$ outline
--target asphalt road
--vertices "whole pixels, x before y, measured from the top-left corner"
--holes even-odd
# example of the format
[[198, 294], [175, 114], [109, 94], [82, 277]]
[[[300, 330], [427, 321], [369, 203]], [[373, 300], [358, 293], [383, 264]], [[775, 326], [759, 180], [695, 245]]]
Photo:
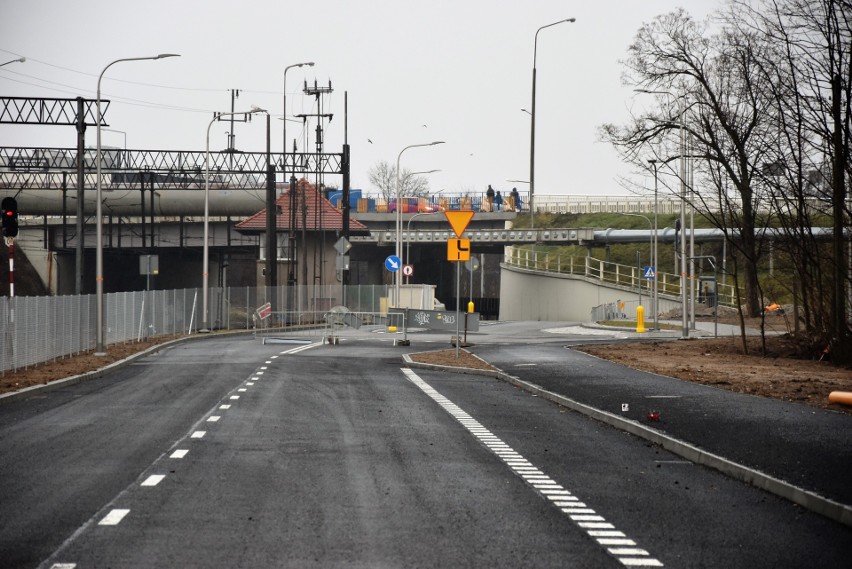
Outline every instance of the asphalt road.
[[[246, 336], [177, 345], [97, 380], [0, 406], [0, 566], [5, 567], [364, 567], [608, 567], [641, 566], [698, 567], [847, 567], [852, 551], [852, 531], [756, 489], [684, 461], [638, 439], [547, 402], [496, 379], [441, 372], [401, 369], [401, 349], [379, 335], [334, 346], [265, 345]], [[541, 350], [540, 341], [511, 347], [520, 352]]]

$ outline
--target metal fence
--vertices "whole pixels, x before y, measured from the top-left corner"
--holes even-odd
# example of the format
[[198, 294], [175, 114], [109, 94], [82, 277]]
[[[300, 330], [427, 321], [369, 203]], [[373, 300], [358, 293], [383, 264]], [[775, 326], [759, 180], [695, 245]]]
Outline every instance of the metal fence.
[[[335, 285], [289, 287], [232, 287], [211, 289], [209, 299], [210, 323], [215, 330], [257, 330], [264, 333], [270, 332], [321, 336], [333, 322], [328, 313], [340, 312], [342, 306], [347, 311], [380, 315], [387, 312], [388, 287], [384, 285], [347, 286]], [[15, 370], [75, 355], [95, 349], [97, 338], [96, 295], [75, 296], [5, 297], [0, 299], [0, 372]], [[104, 294], [104, 341], [106, 345], [136, 342], [159, 336], [187, 335], [198, 331], [202, 319], [202, 290], [188, 289], [124, 292]], [[258, 310], [268, 304], [268, 316]], [[382, 323], [378, 317], [370, 317], [378, 323]]]

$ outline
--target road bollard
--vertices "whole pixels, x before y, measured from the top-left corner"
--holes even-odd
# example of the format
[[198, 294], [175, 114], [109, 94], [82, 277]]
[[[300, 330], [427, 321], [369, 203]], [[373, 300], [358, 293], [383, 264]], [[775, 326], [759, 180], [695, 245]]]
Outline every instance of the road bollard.
[[636, 333], [643, 333], [647, 331], [644, 325], [644, 307], [640, 305], [637, 308], [637, 322]]

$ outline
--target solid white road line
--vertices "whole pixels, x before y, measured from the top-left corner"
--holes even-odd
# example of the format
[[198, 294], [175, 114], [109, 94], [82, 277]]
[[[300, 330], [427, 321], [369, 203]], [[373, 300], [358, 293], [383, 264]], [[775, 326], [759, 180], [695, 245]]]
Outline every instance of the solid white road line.
[[[615, 530], [615, 526], [607, 521], [593, 509], [580, 502], [561, 486], [534, 466], [507, 465], [511, 470], [521, 477], [538, 492], [556, 504], [568, 503], [560, 509], [579, 527], [584, 529], [592, 537], [624, 538], [625, 543], [603, 543], [598, 538], [597, 543], [602, 546], [617, 545], [636, 545], [632, 540], [627, 540], [624, 534]], [[483, 435], [484, 427], [463, 410], [424, 381], [412, 369], [402, 368], [401, 370], [406, 377], [452, 416], [494, 454], [505, 461], [510, 451], [513, 461], [527, 460], [493, 434]], [[651, 556], [646, 550], [635, 547], [606, 547], [606, 551], [625, 566], [663, 567], [662, 563]]]

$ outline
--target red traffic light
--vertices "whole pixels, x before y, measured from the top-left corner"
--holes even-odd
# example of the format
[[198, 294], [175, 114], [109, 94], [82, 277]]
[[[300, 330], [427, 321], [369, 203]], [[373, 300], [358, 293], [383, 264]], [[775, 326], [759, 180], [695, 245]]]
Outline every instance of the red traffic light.
[[16, 237], [18, 234], [18, 218], [17, 201], [11, 197], [4, 198], [0, 204], [0, 208], [2, 208], [2, 231], [4, 237]]

